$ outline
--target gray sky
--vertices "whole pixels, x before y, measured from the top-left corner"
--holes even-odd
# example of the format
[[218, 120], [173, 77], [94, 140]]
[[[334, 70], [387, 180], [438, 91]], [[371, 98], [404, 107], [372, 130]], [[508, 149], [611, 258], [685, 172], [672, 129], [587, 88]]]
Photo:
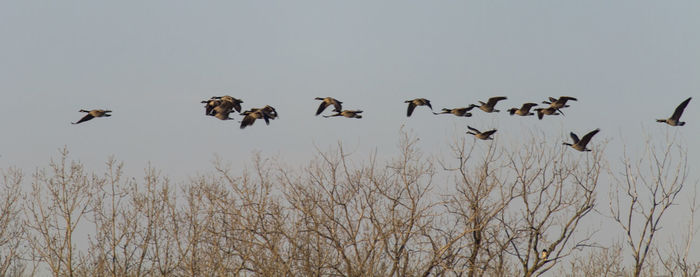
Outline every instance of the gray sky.
[[[593, 142], [607, 141], [608, 160], [617, 163], [624, 144], [634, 152], [642, 146], [644, 134], [659, 134], [652, 140], [662, 140], [667, 134], [676, 135], [689, 149], [691, 181], [697, 180], [700, 114], [700, 1], [209, 1], [68, 1], [3, 1], [0, 5], [0, 114], [1, 127], [0, 167], [17, 166], [30, 173], [38, 166], [43, 168], [64, 144], [75, 158], [99, 172], [110, 154], [126, 163], [128, 174], [139, 176], [148, 161], [177, 181], [212, 169], [214, 152], [237, 167], [245, 164], [256, 150], [292, 163], [307, 161], [317, 147], [328, 150], [340, 140], [361, 158], [376, 148], [381, 156], [395, 154], [399, 128], [404, 125], [421, 139], [420, 147], [432, 156], [448, 153], [447, 143], [455, 136], [463, 136], [467, 123], [479, 129], [499, 128], [498, 142], [516, 145], [520, 134], [532, 130], [546, 134], [552, 143], [561, 143], [572, 130], [580, 135], [596, 128], [602, 129]], [[404, 100], [420, 97], [431, 99], [434, 108], [466, 106], [499, 94], [510, 97], [497, 105], [502, 111], [525, 102], [540, 102], [549, 96], [570, 95], [580, 98], [566, 111], [566, 116], [541, 120], [475, 111], [473, 118], [437, 117], [418, 107], [411, 118], [406, 118]], [[237, 121], [224, 122], [205, 116], [200, 101], [224, 93], [244, 100], [243, 107], [275, 106], [281, 117], [267, 126], [260, 123], [241, 131]], [[344, 102], [344, 108], [365, 110], [363, 120], [313, 117], [319, 102], [312, 99], [317, 96], [332, 96]], [[655, 123], [653, 119], [669, 117], [681, 100], [695, 96], [682, 117], [690, 123], [678, 129]], [[112, 118], [100, 118], [78, 125], [69, 124], [83, 116], [78, 109], [106, 108], [114, 111]]]

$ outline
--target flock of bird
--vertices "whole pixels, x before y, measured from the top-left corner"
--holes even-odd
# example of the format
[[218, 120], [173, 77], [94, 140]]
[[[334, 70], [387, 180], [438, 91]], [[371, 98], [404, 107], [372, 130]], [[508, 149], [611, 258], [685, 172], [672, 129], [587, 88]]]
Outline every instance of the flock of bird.
[[[244, 116], [240, 125], [241, 129], [253, 125], [257, 119], [263, 119], [268, 126], [271, 120], [278, 118], [278, 112], [271, 106], [267, 105], [261, 108], [253, 108], [242, 112], [242, 100], [227, 95], [223, 96], [215, 96], [200, 102], [205, 104], [205, 116], [212, 116], [221, 120], [233, 120], [229, 115], [235, 111]], [[431, 112], [436, 115], [443, 114], [452, 114], [459, 117], [472, 117], [471, 109], [478, 108], [486, 113], [500, 112], [495, 107], [499, 101], [508, 99], [503, 96], [489, 98], [487, 102], [478, 101], [480, 105], [472, 104], [466, 107], [452, 108], [453, 109], [443, 108], [439, 113]], [[314, 99], [322, 101], [316, 112], [316, 116], [322, 114], [327, 107], [333, 106], [333, 114], [322, 116], [326, 118], [339, 116], [358, 119], [362, 118], [362, 110], [343, 110], [341, 101], [331, 97], [318, 97]], [[546, 115], [564, 115], [561, 109], [569, 107], [567, 101], [578, 101], [575, 97], [562, 96], [558, 98], [549, 97], [549, 101], [545, 101], [541, 103], [549, 105], [545, 108], [534, 108], [540, 121]], [[596, 129], [584, 135], [581, 139], [574, 133], [570, 133], [573, 143], [564, 142], [563, 145], [569, 146], [578, 151], [592, 151], [586, 148], [592, 137], [601, 130]], [[682, 126], [686, 124], [679, 119], [692, 97], [690, 97], [677, 106], [670, 118], [655, 120], [673, 126]], [[78, 124], [92, 119], [96, 117], [109, 117], [112, 111], [99, 109], [89, 110], [82, 109], [79, 111], [87, 114], [78, 121], [71, 124]], [[408, 104], [407, 117], [412, 115], [416, 107], [425, 106], [433, 110], [430, 101], [424, 98], [418, 98], [411, 100], [405, 100]], [[536, 114], [530, 111], [538, 103], [525, 103], [519, 108], [512, 108], [507, 111], [512, 115], [527, 116]], [[482, 132], [468, 125], [468, 133], [481, 140], [493, 140], [492, 135], [498, 130], [494, 129]]]

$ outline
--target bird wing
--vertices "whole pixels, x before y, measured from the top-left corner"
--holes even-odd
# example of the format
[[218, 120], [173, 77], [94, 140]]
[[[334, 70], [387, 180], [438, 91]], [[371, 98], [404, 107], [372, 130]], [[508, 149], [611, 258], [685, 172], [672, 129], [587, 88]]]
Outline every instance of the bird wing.
[[254, 113], [250, 113], [246, 115], [241, 122], [240, 128], [243, 129], [247, 126], [252, 126], [255, 121]]
[[495, 106], [497, 102], [503, 100], [507, 99], [507, 97], [500, 96], [498, 97], [492, 97], [488, 99], [487, 105], [491, 106]]
[[433, 109], [429, 100], [425, 100], [426, 105], [432, 110]]
[[467, 127], [468, 129], [477, 133], [482, 133], [480, 131], [472, 127], [468, 126]]
[[532, 107], [539, 105], [535, 103], [524, 103], [521, 108], [521, 110], [525, 111], [529, 111]]
[[236, 111], [240, 113], [242, 109], [240, 102], [241, 103], [240, 101], [236, 101], [234, 102], [233, 103], [233, 107]]
[[543, 119], [544, 115], [543, 109], [536, 109], [537, 113], [538, 119], [541, 120]]
[[671, 118], [675, 120], [679, 120], [684, 110], [692, 98], [692, 96], [681, 103], [675, 110]]
[[495, 133], [497, 130], [495, 129], [493, 130], [486, 131], [480, 134], [484, 135], [486, 137], [488, 137]]
[[600, 131], [600, 129], [595, 129], [587, 134], [581, 139], [580, 144], [585, 147], [594, 135]]
[[318, 108], [316, 112], [316, 115], [318, 115], [322, 113], [324, 109], [328, 106], [328, 103], [326, 101], [322, 101]]
[[580, 141], [578, 137], [575, 133], [571, 132], [570, 135], [574, 143], [575, 144], [576, 144]]
[[342, 109], [342, 102], [339, 101], [335, 99], [332, 100], [334, 100], [333, 103], [335, 109], [333, 109], [337, 112], [340, 112]]
[[92, 119], [95, 117], [91, 114], [89, 113], [87, 114], [78, 121], [72, 124], [79, 124], [79, 123], [87, 121]]
[[413, 102], [410, 102], [408, 105], [407, 113], [407, 117], [410, 117], [412, 114], [416, 106], [417, 105]]

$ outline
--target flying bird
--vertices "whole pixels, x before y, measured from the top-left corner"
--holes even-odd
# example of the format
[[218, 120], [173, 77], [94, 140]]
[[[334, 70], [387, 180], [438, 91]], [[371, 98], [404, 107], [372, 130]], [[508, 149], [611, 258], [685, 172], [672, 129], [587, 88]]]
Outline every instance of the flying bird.
[[575, 133], [571, 132], [570, 135], [573, 141], [573, 145], [564, 141], [563, 145], [571, 146], [574, 149], [583, 152], [587, 151], [591, 151], [590, 149], [586, 149], [586, 146], [594, 135], [600, 131], [600, 129], [595, 129], [584, 136], [579, 140], [578, 136]]
[[415, 98], [417, 99], [403, 101], [406, 103], [410, 103], [408, 105], [407, 113], [407, 117], [411, 116], [416, 106], [428, 106], [432, 111], [432, 105], [431, 107], [430, 101], [424, 98]]
[[83, 122], [88, 121], [96, 117], [107, 117], [111, 116], [111, 110], [104, 110], [100, 109], [86, 110], [82, 109], [78, 112], [81, 112], [88, 113], [78, 121], [71, 124], [78, 124]]
[[558, 109], [551, 107], [547, 107], [549, 108], [538, 108], [534, 109], [537, 113], [538, 119], [541, 120], [543, 119], [544, 115], [559, 115]]
[[278, 117], [277, 111], [272, 107], [268, 105], [262, 108], [254, 108], [250, 110], [245, 111], [240, 114], [245, 116], [241, 122], [240, 128], [243, 129], [248, 126], [252, 126], [256, 119], [263, 119], [268, 126], [270, 121], [270, 120]]
[[468, 112], [474, 108], [473, 106], [469, 106], [469, 107], [456, 108], [452, 109], [442, 108], [442, 112], [437, 113], [433, 113], [436, 115], [441, 114], [452, 114], [459, 117], [471, 117], [472, 115], [473, 114]]
[[551, 105], [549, 107], [554, 109], [563, 115], [565, 114], [559, 109], [568, 107], [570, 106], [566, 104], [569, 100], [573, 101], [577, 101], [577, 99], [573, 97], [567, 96], [561, 96], [557, 99], [558, 98], [549, 97], [549, 101], [543, 101], [542, 103]]
[[506, 98], [508, 97], [500, 96], [498, 97], [492, 97], [485, 103], [481, 101], [477, 101], [481, 104], [479, 105], [472, 104], [470, 107], [477, 107], [483, 111], [488, 113], [495, 112], [499, 112], [499, 110], [495, 109], [495, 106], [499, 101], [508, 99]]
[[682, 122], [681, 123], [680, 118], [686, 107], [692, 98], [693, 97], [690, 97], [677, 106], [674, 112], [670, 118], [664, 119], [658, 119], [656, 120], [657, 122], [666, 123], [669, 125], [674, 126], [681, 126], [685, 125], [686, 122]]
[[341, 116], [349, 118], [355, 118], [359, 119], [363, 116], [359, 114], [363, 112], [364, 111], [358, 110], [343, 110], [342, 112], [338, 112], [335, 114], [327, 116], [324, 115], [325, 118], [332, 117]]
[[510, 114], [511, 115], [518, 114], [516, 115], [525, 116], [534, 115], [534, 113], [530, 112], [530, 109], [533, 107], [539, 105], [535, 103], [524, 103], [520, 109], [514, 108], [512, 108], [508, 110]]
[[334, 111], [337, 112], [341, 112], [342, 108], [342, 102], [337, 100], [337, 99], [330, 97], [320, 98], [322, 97], [317, 97], [314, 99], [322, 101], [318, 108], [316, 112], [316, 116], [317, 116], [322, 113], [325, 109], [327, 107], [331, 105], [335, 106], [334, 107]]
[[493, 134], [498, 130], [495, 129], [483, 132], [481, 132], [478, 130], [469, 126], [466, 127], [471, 131], [468, 131], [465, 133], [474, 135], [477, 138], [483, 140], [490, 140], [494, 139], [490, 136]]

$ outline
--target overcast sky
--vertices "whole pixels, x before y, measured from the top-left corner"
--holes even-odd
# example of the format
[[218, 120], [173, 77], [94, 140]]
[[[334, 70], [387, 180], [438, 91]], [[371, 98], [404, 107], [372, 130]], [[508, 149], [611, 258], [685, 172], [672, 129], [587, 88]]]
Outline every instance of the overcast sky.
[[[257, 151], [292, 163], [308, 161], [316, 147], [328, 150], [340, 141], [361, 157], [373, 150], [387, 156], [395, 153], [401, 125], [421, 139], [419, 146], [430, 155], [446, 155], [452, 137], [466, 136], [466, 124], [481, 129], [497, 128], [498, 143], [516, 144], [520, 135], [531, 131], [549, 136], [548, 141], [559, 144], [573, 131], [581, 135], [596, 128], [602, 129], [592, 143], [607, 141], [608, 160], [617, 163], [624, 144], [633, 152], [640, 149], [645, 135], [661, 142], [670, 134], [688, 147], [692, 182], [698, 179], [700, 104], [700, 1], [206, 1], [2, 1], [0, 10], [0, 168], [16, 166], [30, 173], [37, 167], [45, 167], [65, 144], [73, 157], [99, 172], [110, 155], [126, 163], [127, 173], [138, 176], [149, 162], [177, 181], [211, 170], [215, 153], [239, 168]], [[205, 115], [201, 100], [227, 94], [244, 100], [244, 109], [272, 104], [281, 115], [268, 126], [260, 123], [240, 131], [237, 120], [223, 121]], [[421, 106], [407, 119], [404, 100], [420, 97], [431, 99], [434, 109], [465, 106], [498, 94], [509, 97], [496, 106], [503, 112], [491, 115], [476, 110], [473, 117], [434, 116]], [[528, 102], [539, 102], [560, 94], [578, 97], [564, 116], [543, 119], [511, 117], [504, 110]], [[365, 110], [363, 120], [314, 117], [318, 97], [332, 96], [344, 102], [344, 108]], [[654, 119], [669, 117], [680, 101], [694, 96], [682, 118], [689, 123], [682, 128], [655, 123]], [[113, 109], [113, 116], [70, 125], [84, 115], [78, 109]]]

